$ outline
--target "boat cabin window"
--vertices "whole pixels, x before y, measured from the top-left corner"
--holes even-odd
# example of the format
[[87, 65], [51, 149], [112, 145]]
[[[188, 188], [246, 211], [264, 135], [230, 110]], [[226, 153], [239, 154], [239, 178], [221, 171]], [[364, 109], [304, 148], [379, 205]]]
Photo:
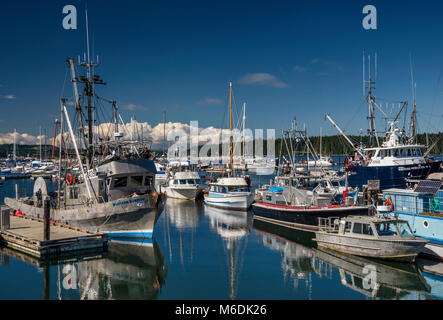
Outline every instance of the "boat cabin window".
[[399, 157], [399, 150], [397, 149], [392, 150], [393, 152], [393, 157]]
[[68, 189], [69, 191], [69, 198], [72, 199], [78, 199], [79, 195], [79, 188], [77, 187], [73, 187]]
[[372, 229], [370, 225], [369, 224], [361, 223], [354, 223], [353, 229], [353, 233], [357, 234], [372, 235], [373, 235]]
[[348, 233], [352, 232], [351, 231], [352, 222], [349, 222], [349, 221], [345, 223], [345, 228], [344, 232]]
[[413, 236], [413, 233], [408, 223], [406, 222], [398, 222], [397, 225], [398, 231], [401, 236]]
[[127, 177], [116, 177], [118, 178], [114, 178], [114, 188], [119, 188], [128, 186], [127, 185], [127, 179], [128, 181]]
[[379, 236], [393, 236], [398, 234], [394, 223], [388, 222], [384, 223], [379, 223], [375, 224], [376, 230]]
[[143, 176], [131, 176], [131, 181], [130, 183], [132, 186], [139, 187], [143, 185]]
[[367, 235], [371, 235], [372, 237], [373, 233], [371, 226], [368, 224], [363, 224], [362, 229], [362, 234]]
[[229, 192], [247, 192], [249, 191], [248, 187], [244, 186], [245, 187], [239, 186], [229, 186], [228, 189]]
[[226, 193], [225, 187], [224, 186], [214, 185], [212, 186], [211, 187], [211, 191], [219, 193]]
[[147, 186], [152, 186], [152, 184], [153, 178], [150, 176], [145, 176], [144, 185]]
[[419, 148], [416, 152], [417, 154], [417, 156], [422, 156], [422, 152]]
[[198, 184], [198, 182], [194, 179], [187, 179], [187, 184]]

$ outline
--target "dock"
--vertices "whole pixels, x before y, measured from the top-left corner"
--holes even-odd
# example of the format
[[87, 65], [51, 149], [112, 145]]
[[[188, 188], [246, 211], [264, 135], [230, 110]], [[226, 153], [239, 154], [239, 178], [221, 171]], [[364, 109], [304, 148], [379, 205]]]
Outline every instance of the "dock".
[[17, 217], [8, 213], [3, 212], [3, 220], [5, 215], [9, 215], [9, 224], [6, 229], [4, 226], [0, 231], [0, 245], [23, 252], [37, 258], [42, 258], [66, 256], [81, 252], [102, 251], [107, 249], [108, 236], [104, 233], [98, 233], [83, 229], [73, 227], [55, 222], [50, 222], [49, 240], [44, 240], [44, 220], [22, 215]]

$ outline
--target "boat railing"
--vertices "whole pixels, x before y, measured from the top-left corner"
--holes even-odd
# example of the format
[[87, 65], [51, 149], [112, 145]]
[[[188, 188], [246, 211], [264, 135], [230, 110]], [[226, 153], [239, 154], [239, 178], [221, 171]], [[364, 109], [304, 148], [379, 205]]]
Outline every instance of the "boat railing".
[[338, 233], [339, 227], [339, 221], [340, 221], [339, 217], [329, 217], [327, 218], [319, 218], [318, 222], [319, 224], [318, 226], [320, 231], [322, 231], [332, 233]]

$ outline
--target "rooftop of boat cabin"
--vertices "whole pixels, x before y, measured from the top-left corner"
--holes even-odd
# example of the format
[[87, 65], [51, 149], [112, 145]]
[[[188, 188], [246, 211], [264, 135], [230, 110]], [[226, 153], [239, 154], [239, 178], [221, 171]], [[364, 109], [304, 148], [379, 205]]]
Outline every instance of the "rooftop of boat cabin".
[[406, 220], [398, 219], [393, 217], [376, 215], [377, 216], [349, 216], [342, 218], [341, 219], [341, 220], [350, 222], [369, 223], [371, 222], [376, 223], [382, 223], [399, 222], [404, 223], [402, 222], [407, 222]]
[[244, 178], [234, 177], [230, 177], [228, 178], [221, 178], [216, 181], [218, 182], [213, 182], [209, 184], [213, 185], [234, 186], [249, 186]]

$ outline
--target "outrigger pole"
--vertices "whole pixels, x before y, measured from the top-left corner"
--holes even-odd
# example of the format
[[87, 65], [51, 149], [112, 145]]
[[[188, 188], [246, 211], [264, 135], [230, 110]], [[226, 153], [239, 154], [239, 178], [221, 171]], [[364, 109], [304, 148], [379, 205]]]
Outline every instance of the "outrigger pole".
[[81, 159], [78, 149], [74, 133], [72, 129], [72, 128], [67, 110], [65, 104], [64, 99], [62, 99], [61, 102], [62, 108], [64, 112], [67, 121], [68, 127], [73, 143], [80, 169], [82, 173], [90, 200], [93, 200], [89, 184], [90, 182], [88, 177], [85, 173]]
[[332, 124], [340, 133], [351, 146], [353, 150], [354, 150], [360, 154], [364, 159], [365, 157], [361, 151], [357, 148], [356, 148], [352, 142], [340, 128], [332, 119], [327, 113], [325, 116], [325, 118], [329, 120]]

